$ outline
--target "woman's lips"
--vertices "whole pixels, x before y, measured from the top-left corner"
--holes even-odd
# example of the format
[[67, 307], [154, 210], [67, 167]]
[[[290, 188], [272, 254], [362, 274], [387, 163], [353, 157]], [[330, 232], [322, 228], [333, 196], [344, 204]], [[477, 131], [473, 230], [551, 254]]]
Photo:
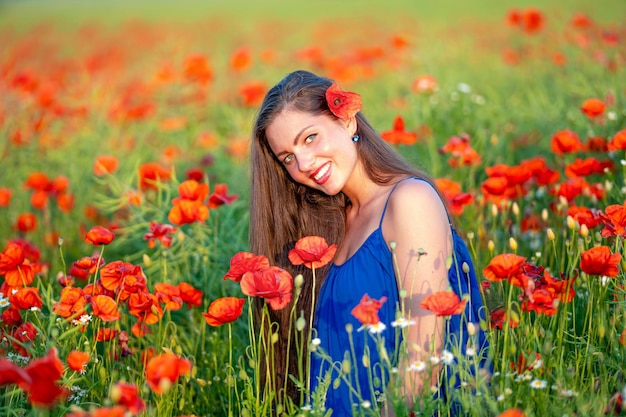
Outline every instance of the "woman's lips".
[[315, 172], [310, 175], [310, 178], [319, 185], [323, 184], [327, 181], [330, 176], [331, 172], [331, 162], [327, 162], [316, 170]]

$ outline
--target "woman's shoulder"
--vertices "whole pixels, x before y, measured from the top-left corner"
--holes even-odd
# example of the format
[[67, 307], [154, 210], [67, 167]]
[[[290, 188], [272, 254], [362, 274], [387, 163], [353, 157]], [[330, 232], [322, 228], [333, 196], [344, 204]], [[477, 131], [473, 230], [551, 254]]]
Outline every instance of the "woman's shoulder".
[[389, 205], [398, 207], [409, 206], [414, 206], [432, 208], [441, 208], [445, 213], [445, 207], [439, 194], [431, 183], [422, 179], [411, 177], [399, 181], [395, 186], [389, 198]]

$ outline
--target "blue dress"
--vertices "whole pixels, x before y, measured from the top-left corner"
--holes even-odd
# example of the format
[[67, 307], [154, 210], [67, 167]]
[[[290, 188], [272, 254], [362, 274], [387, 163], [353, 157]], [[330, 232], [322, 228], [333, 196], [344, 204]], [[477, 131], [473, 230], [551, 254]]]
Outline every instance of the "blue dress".
[[[391, 252], [382, 234], [382, 222], [393, 187], [387, 199], [381, 217], [378, 228], [372, 232], [359, 249], [341, 265], [332, 265], [321, 288], [314, 314], [314, 329], [320, 341], [319, 349], [332, 358], [335, 365], [326, 397], [325, 408], [333, 410], [332, 417], [353, 416], [364, 401], [373, 407], [378, 394], [382, 392], [388, 377], [389, 365], [383, 365], [376, 345], [383, 343], [390, 358], [391, 363], [395, 365], [393, 355], [400, 340], [391, 324], [396, 318], [396, 313], [399, 309], [399, 294]], [[464, 355], [468, 337], [465, 324], [469, 321], [477, 325], [477, 352], [486, 352], [489, 343], [477, 323], [484, 319], [482, 298], [470, 256], [465, 243], [452, 227], [455, 261], [450, 268], [448, 275], [450, 287], [460, 298], [469, 293], [469, 298], [464, 315], [452, 316], [445, 327], [444, 348], [451, 352], [460, 350]], [[373, 337], [366, 330], [358, 330], [362, 325], [351, 313], [352, 309], [359, 304], [364, 293], [374, 299], [387, 298], [378, 313], [380, 319], [387, 329]], [[311, 359], [311, 383], [314, 391], [331, 366], [329, 360], [314, 352]], [[350, 362], [349, 373], [344, 375], [349, 381], [341, 380], [338, 386], [334, 386], [345, 358]], [[369, 367], [363, 366], [362, 359], [365, 348], [369, 349]], [[459, 386], [458, 378], [451, 379], [452, 372], [447, 372], [448, 380], [454, 386]], [[466, 275], [461, 269], [464, 262], [471, 268]], [[441, 386], [439, 395], [445, 398], [445, 390], [451, 388]], [[352, 333], [346, 331], [346, 324], [352, 325]], [[378, 382], [378, 386], [371, 387], [370, 381]], [[481, 363], [486, 362], [486, 354]]]

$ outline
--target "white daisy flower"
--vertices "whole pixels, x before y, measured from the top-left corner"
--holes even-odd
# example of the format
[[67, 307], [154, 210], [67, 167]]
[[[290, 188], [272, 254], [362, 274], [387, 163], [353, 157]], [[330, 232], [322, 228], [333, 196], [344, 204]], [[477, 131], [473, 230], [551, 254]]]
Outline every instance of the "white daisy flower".
[[547, 386], [547, 382], [544, 380], [534, 379], [530, 384], [531, 388], [536, 389], [542, 389], [546, 387]]
[[440, 360], [440, 358], [436, 356], [431, 356], [429, 359], [429, 360], [431, 363], [431, 364], [435, 365], [439, 364]]
[[371, 407], [371, 402], [367, 400], [366, 400], [361, 403], [361, 407], [368, 409]]
[[381, 333], [386, 329], [386, 325], [382, 322], [378, 322], [377, 324], [368, 325], [367, 328], [370, 334], [377, 334]]
[[7, 307], [11, 305], [9, 299], [2, 296], [2, 294], [0, 294], [0, 308], [2, 308]]
[[404, 328], [413, 325], [417, 323], [413, 320], [407, 320], [407, 319], [403, 317], [399, 317], [399, 318], [391, 323], [392, 327], [397, 327]]
[[419, 360], [414, 362], [406, 369], [409, 371], [421, 372], [425, 370], [427, 366], [425, 362]]
[[468, 347], [466, 350], [466, 356], [471, 357], [475, 356], [476, 354], [476, 349], [473, 347]]
[[449, 365], [453, 363], [454, 361], [454, 355], [450, 352], [446, 350], [443, 350], [441, 357], [441, 361], [442, 360], [444, 364]]

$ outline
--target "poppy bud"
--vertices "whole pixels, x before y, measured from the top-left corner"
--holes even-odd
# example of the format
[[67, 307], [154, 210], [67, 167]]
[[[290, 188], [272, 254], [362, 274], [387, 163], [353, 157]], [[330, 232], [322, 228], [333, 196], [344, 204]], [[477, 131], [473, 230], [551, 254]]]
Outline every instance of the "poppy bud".
[[509, 240], [509, 245], [510, 247], [514, 252], [517, 251], [518, 245], [516, 240], [512, 237]]
[[589, 234], [589, 230], [586, 224], [582, 224], [580, 228], [580, 233], [583, 238], [586, 238]]
[[605, 180], [604, 186], [607, 192], [610, 192], [613, 188], [614, 183], [608, 180]]
[[348, 333], [352, 333], [353, 331], [353, 327], [351, 323], [347, 323], [345, 327], [346, 332]]
[[493, 240], [489, 240], [488, 244], [488, 248], [490, 252], [493, 252], [495, 248], [495, 244], [494, 244]]
[[58, 246], [62, 246], [64, 242], [64, 241], [63, 237], [59, 237], [57, 241]]
[[513, 213], [516, 217], [519, 216], [520, 211], [519, 206], [517, 203], [518, 202], [513, 202], [512, 207], [512, 211]]
[[298, 274], [294, 279], [294, 285], [296, 289], [298, 289], [302, 287], [304, 279], [302, 274]]
[[304, 328], [306, 324], [306, 321], [302, 315], [296, 320], [296, 328], [298, 331], [302, 331]]
[[472, 322], [468, 322], [467, 325], [467, 330], [469, 335], [472, 336], [475, 334], [476, 330], [475, 326]]
[[551, 241], [555, 240], [555, 235], [554, 231], [550, 228], [549, 228], [546, 230], [547, 238]]
[[491, 206], [491, 212], [493, 217], [496, 217], [498, 214], [498, 210], [499, 212], [497, 205], [493, 204]]
[[390, 243], [389, 241], [389, 245], [392, 251], [395, 250], [396, 246], [396, 242], [395, 241], [391, 241]]
[[470, 268], [468, 264], [466, 263], [468, 262], [463, 262], [462, 267], [463, 272], [466, 274], [468, 274], [470, 270]]
[[150, 257], [146, 254], [144, 252], [143, 257], [143, 261], [146, 267], [150, 267], [151, 265], [151, 261]]
[[542, 210], [541, 217], [544, 222], [548, 220], [548, 216], [549, 214], [547, 209], [545, 208]]
[[278, 342], [278, 334], [279, 333], [276, 332], [272, 333], [271, 338], [271, 343], [274, 344]]
[[567, 218], [567, 226], [570, 230], [574, 230], [576, 226], [576, 222], [572, 216], [570, 215], [568, 215]]
[[370, 364], [369, 354], [364, 354], [362, 357], [362, 363], [365, 368], [369, 368]]
[[600, 324], [598, 328], [598, 334], [600, 338], [604, 338], [605, 334], [605, 328], [604, 324]]
[[345, 374], [349, 374], [351, 371], [351, 365], [350, 360], [346, 358], [342, 362], [342, 370]]
[[467, 231], [467, 236], [468, 240], [473, 240], [474, 238], [474, 233], [473, 231], [469, 231], [468, 233]]

